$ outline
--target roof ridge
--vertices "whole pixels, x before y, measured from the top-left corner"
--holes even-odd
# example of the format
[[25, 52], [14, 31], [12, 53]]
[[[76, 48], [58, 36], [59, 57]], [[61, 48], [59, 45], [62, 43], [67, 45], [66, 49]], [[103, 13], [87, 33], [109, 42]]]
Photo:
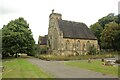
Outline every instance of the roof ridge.
[[69, 20], [60, 20], [63, 21], [72, 23], [76, 23], [79, 24], [77, 23], [82, 24], [86, 24], [82, 22], [78, 22]]

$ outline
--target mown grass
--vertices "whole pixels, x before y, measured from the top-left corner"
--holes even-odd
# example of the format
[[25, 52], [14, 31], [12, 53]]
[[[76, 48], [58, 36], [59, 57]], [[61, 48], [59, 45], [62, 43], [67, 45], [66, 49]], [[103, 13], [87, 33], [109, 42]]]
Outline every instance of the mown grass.
[[[92, 60], [91, 64], [90, 62], [89, 64], [87, 60], [80, 60], [82, 61], [77, 61], [65, 62], [64, 64], [75, 67], [86, 69], [94, 71], [103, 73], [104, 74], [110, 74], [114, 76], [118, 76], [118, 66], [105, 66], [101, 64], [103, 63], [99, 60]], [[120, 67], [120, 66], [119, 65], [119, 67]]]
[[17, 58], [15, 59], [3, 59], [3, 66], [5, 67], [4, 71], [2, 75], [2, 78], [51, 78], [52, 76], [51, 75], [46, 73], [41, 69], [37, 66], [33, 64], [22, 58]]

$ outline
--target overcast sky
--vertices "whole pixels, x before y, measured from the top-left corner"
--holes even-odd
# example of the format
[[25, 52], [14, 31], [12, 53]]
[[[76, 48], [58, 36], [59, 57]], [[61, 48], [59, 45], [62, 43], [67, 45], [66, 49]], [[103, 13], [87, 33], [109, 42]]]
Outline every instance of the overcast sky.
[[118, 12], [118, 4], [119, 0], [0, 0], [0, 28], [2, 28], [4, 24], [5, 25], [10, 21], [16, 19], [20, 17], [23, 17], [29, 24], [29, 26], [33, 33], [34, 38], [37, 44], [39, 34], [40, 35], [46, 35], [48, 32], [48, 26], [49, 16], [52, 11], [50, 10], [54, 9], [55, 11], [53, 12], [57, 13], [61, 13], [62, 15], [62, 19], [67, 20], [75, 21], [77, 22], [81, 22], [85, 23], [88, 27], [92, 24], [94, 24], [99, 19], [109, 14], [110, 13], [115, 13], [117, 16]]

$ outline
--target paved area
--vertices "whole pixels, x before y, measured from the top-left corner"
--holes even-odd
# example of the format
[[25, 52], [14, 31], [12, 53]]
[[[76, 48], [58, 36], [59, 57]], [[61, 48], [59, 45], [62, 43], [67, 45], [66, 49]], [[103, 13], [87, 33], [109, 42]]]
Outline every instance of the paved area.
[[76, 68], [69, 66], [63, 64], [62, 61], [46, 61], [35, 58], [27, 58], [28, 61], [39, 66], [46, 72], [51, 74], [56, 78], [118, 78], [110, 75], [107, 75], [92, 71], [84, 69]]

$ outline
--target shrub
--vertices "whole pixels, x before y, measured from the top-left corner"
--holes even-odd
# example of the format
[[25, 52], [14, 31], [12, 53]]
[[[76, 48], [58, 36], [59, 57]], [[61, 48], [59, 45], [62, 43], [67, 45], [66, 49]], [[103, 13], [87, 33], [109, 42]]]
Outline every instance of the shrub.
[[84, 55], [72, 56], [68, 55], [70, 56], [63, 55], [65, 56], [61, 55], [47, 54], [39, 54], [37, 55], [39, 59], [50, 61], [49, 60], [55, 61], [53, 60], [61, 61], [74, 60], [83, 60], [87, 59], [85, 60], [90, 59], [101, 59], [108, 58], [115, 57], [115, 54], [113, 53], [99, 53], [101, 54], [88, 55]]
[[91, 55], [95, 55], [97, 53], [97, 49], [93, 46], [90, 46], [88, 50], [88, 54]]

